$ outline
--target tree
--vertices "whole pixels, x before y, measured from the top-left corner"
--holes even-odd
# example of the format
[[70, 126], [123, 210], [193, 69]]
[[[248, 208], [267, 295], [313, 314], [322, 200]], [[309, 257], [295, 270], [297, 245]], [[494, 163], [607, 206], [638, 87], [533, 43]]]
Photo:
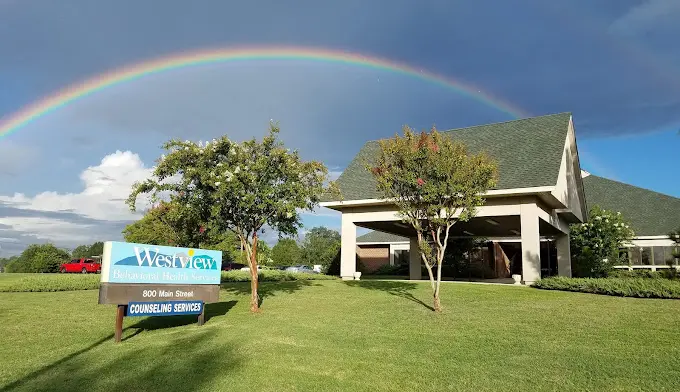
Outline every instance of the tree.
[[7, 272], [36, 273], [57, 273], [61, 264], [70, 258], [69, 253], [49, 243], [45, 244], [33, 244], [28, 246], [19, 257], [15, 259], [7, 265]]
[[[392, 139], [380, 141], [380, 153], [375, 167], [369, 167], [377, 181], [377, 188], [383, 199], [392, 201], [396, 206], [402, 220], [414, 228], [417, 236], [421, 258], [428, 272], [433, 293], [434, 310], [439, 313], [442, 309], [440, 299], [441, 267], [448, 242], [450, 229], [457, 221], [466, 221], [473, 217], [477, 207], [482, 205], [484, 201], [483, 194], [495, 184], [497, 173], [496, 165], [485, 153], [469, 154], [465, 146], [439, 134], [434, 127], [430, 133], [422, 132], [419, 136], [408, 127], [404, 127], [404, 138], [397, 135]], [[437, 266], [436, 280], [432, 271]]]
[[139, 243], [164, 246], [181, 246], [185, 245], [176, 233], [172, 225], [170, 213], [171, 205], [166, 202], [161, 202], [149, 209], [142, 218], [126, 226], [122, 233], [126, 242]]
[[318, 205], [320, 196], [325, 192], [324, 184], [327, 179], [327, 169], [322, 163], [314, 161], [303, 162], [297, 151], [289, 152], [277, 138], [280, 129], [272, 123], [269, 134], [259, 143], [255, 138], [241, 143], [233, 142], [225, 136], [207, 143], [175, 140], [171, 140], [162, 146], [168, 152], [158, 160], [152, 178], [134, 185], [127, 202], [134, 211], [138, 196], [149, 193], [154, 203], [164, 200], [178, 207], [173, 212], [181, 216], [186, 231], [190, 231], [192, 242], [200, 243], [205, 240], [208, 232], [235, 233], [247, 255], [251, 274], [251, 311], [259, 311], [257, 260], [258, 236], [266, 226], [284, 235], [294, 235], [301, 226], [298, 210], [311, 210]]
[[604, 210], [598, 206], [593, 206], [589, 212], [588, 220], [584, 223], [570, 225], [570, 242], [573, 272], [576, 277], [604, 277], [615, 265], [624, 263], [620, 255], [620, 249], [630, 242], [634, 236], [634, 232], [624, 217], [618, 212]]
[[321, 226], [312, 228], [305, 236], [302, 247], [302, 261], [300, 264], [311, 266], [317, 264], [321, 265], [326, 273], [336, 254], [340, 251], [341, 237], [337, 231]]
[[103, 253], [104, 243], [100, 241], [94, 243], [89, 247], [88, 252], [89, 253], [87, 257], [99, 256], [103, 255]]
[[103, 242], [96, 242], [90, 245], [81, 245], [75, 248], [72, 252], [72, 258], [84, 258], [96, 256], [99, 256], [103, 254]]
[[12, 257], [4, 258], [0, 258], [0, 272], [7, 272], [7, 266], [14, 261], [18, 259], [18, 256], [10, 256]]
[[272, 249], [272, 256], [273, 264], [277, 266], [291, 266], [301, 264], [301, 259], [302, 253], [300, 248], [295, 240], [290, 238], [281, 238]]
[[88, 257], [89, 255], [89, 246], [87, 245], [79, 245], [79, 246], [75, 248], [72, 252], [72, 257], [75, 258], [81, 258]]

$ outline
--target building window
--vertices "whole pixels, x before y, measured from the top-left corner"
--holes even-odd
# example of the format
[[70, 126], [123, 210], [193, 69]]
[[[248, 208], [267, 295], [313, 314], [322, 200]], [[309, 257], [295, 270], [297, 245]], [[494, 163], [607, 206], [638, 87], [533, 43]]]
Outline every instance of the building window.
[[630, 257], [631, 265], [640, 265], [642, 264], [641, 257], [641, 248], [637, 247], [634, 247], [630, 249]]
[[654, 265], [666, 265], [666, 259], [664, 254], [665, 252], [665, 247], [655, 246], [652, 253], [653, 255], [653, 261]]
[[395, 250], [394, 253], [394, 265], [396, 266], [407, 265], [409, 262], [409, 251], [407, 250]]
[[644, 265], [652, 265], [652, 248], [650, 247], [642, 247], [640, 248], [641, 252], [641, 264]]

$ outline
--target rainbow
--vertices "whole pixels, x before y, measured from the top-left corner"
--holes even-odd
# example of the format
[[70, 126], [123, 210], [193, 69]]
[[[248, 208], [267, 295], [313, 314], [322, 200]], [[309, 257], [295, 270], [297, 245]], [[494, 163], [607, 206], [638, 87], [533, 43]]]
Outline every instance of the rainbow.
[[298, 60], [315, 61], [353, 65], [388, 71], [419, 78], [451, 89], [459, 94], [470, 98], [507, 114], [514, 118], [529, 117], [523, 110], [474, 86], [455, 79], [416, 68], [406, 64], [372, 56], [334, 50], [302, 47], [267, 47], [251, 48], [230, 48], [214, 49], [186, 52], [126, 66], [69, 86], [31, 104], [5, 118], [0, 120], [0, 138], [15, 132], [35, 120], [63, 107], [107, 88], [123, 83], [130, 82], [150, 75], [187, 67], [223, 62], [269, 60]]

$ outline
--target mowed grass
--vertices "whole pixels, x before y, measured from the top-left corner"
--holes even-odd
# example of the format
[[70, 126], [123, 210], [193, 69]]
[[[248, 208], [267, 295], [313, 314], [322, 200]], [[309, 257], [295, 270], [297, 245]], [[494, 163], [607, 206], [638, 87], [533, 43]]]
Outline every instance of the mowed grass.
[[435, 390], [510, 391], [545, 390], [662, 391], [679, 390], [680, 370], [676, 364], [680, 354], [680, 301], [672, 300], [626, 298], [541, 290], [523, 287], [452, 283], [443, 283], [444, 314], [434, 314], [428, 307], [430, 299], [428, 282], [388, 281], [298, 281], [261, 284], [263, 299], [261, 315], [248, 312], [248, 283], [225, 284], [220, 303], [207, 306], [209, 319], [203, 327], [194, 325], [195, 317], [126, 318], [123, 343], [113, 344], [114, 306], [97, 305], [97, 291], [38, 293], [0, 293], [0, 390], [15, 391], [335, 391], [431, 391]]

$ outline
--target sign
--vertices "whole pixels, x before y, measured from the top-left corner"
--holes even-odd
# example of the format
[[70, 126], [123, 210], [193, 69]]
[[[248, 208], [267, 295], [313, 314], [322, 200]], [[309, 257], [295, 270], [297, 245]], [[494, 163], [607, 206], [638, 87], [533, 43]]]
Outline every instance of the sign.
[[193, 300], [208, 303], [218, 302], [220, 285], [179, 285], [157, 284], [131, 284], [109, 283], [101, 283], [99, 290], [99, 304], [126, 304], [131, 301], [138, 302], [147, 302], [175, 300]]
[[204, 303], [218, 302], [221, 274], [222, 252], [218, 251], [189, 248], [184, 248], [109, 241], [104, 243], [104, 247], [101, 265], [101, 277], [99, 293], [99, 304], [117, 304], [117, 309], [114, 336], [114, 341], [118, 343], [122, 340], [123, 316], [164, 316], [194, 314], [198, 315], [198, 324], [202, 326], [205, 320]]
[[203, 302], [199, 301], [165, 301], [163, 302], [130, 302], [127, 307], [127, 316], [164, 316], [200, 314], [203, 312]]
[[219, 285], [222, 259], [222, 253], [217, 251], [187, 248], [182, 248], [110, 241], [104, 244], [104, 250], [102, 260], [101, 283], [152, 284], [199, 285]]

